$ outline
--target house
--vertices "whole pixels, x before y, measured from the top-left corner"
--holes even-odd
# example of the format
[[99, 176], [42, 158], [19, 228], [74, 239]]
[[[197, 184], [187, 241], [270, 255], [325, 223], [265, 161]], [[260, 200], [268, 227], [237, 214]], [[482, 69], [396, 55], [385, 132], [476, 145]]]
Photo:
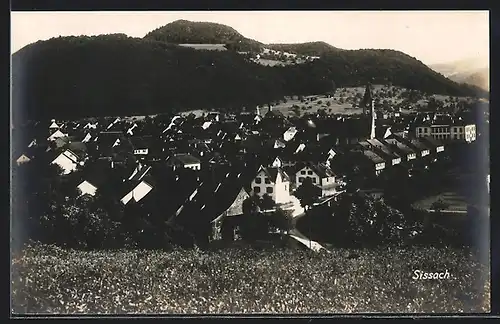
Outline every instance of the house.
[[174, 169], [179, 168], [183, 168], [195, 170], [200, 170], [201, 168], [201, 161], [197, 158], [192, 155], [183, 153], [181, 154], [176, 154], [172, 156], [167, 159], [167, 165], [174, 168]]
[[128, 178], [127, 180], [132, 181], [137, 181], [141, 180], [147, 175], [148, 175], [151, 170], [151, 166], [140, 164], [142, 163], [138, 163], [136, 167], [134, 169], [132, 173]]
[[378, 140], [381, 142], [391, 150], [393, 151], [398, 155], [402, 157], [403, 161], [411, 161], [415, 159], [416, 159], [416, 152], [414, 151], [409, 147], [403, 143], [394, 138], [389, 138], [382, 140]]
[[20, 165], [28, 162], [32, 160], [27, 156], [24, 154], [23, 154], [17, 159], [16, 160], [16, 164], [19, 166]]
[[133, 132], [135, 128], [139, 127], [138, 126], [135, 122], [131, 127], [128, 128], [126, 133], [131, 136], [135, 135], [134, 134], [134, 132]]
[[305, 178], [310, 178], [313, 184], [321, 189], [321, 196], [326, 196], [330, 195], [335, 194], [337, 185], [334, 172], [325, 164], [321, 163], [311, 163], [309, 162], [297, 171], [295, 175], [296, 184], [299, 185], [303, 182]]
[[96, 146], [97, 150], [102, 158], [110, 158], [119, 153], [129, 152], [133, 152], [133, 148], [131, 143], [129, 139], [125, 137], [124, 133], [121, 131], [104, 131], [99, 133], [97, 137], [94, 138], [94, 142], [96, 142]]
[[274, 201], [278, 204], [284, 204], [290, 202], [291, 198], [290, 193], [290, 181], [289, 177], [281, 168], [275, 167], [265, 167], [261, 166], [257, 172], [257, 174], [251, 183], [252, 192], [260, 196], [267, 194], [272, 197]]
[[[227, 190], [221, 190], [219, 195], [220, 199], [216, 199], [217, 204], [219, 211], [218, 211], [212, 215], [218, 215], [211, 221], [212, 227], [212, 240], [223, 239], [223, 232], [224, 225], [228, 225], [231, 237], [234, 239], [236, 229], [234, 225], [237, 226], [237, 222], [226, 221], [228, 217], [232, 217], [232, 218], [243, 215], [243, 202], [250, 197], [247, 191], [240, 184], [241, 188], [239, 190], [233, 187], [236, 186], [228, 186]], [[226, 228], [226, 233], [228, 232]]]
[[80, 191], [82, 196], [86, 195], [95, 196], [95, 195], [97, 191], [98, 187], [94, 185], [94, 184], [87, 180], [83, 180], [77, 187]]
[[61, 131], [62, 130], [57, 129], [55, 132], [50, 135], [47, 139], [49, 141], [54, 141], [58, 138], [62, 137], [66, 137], [69, 136]]
[[430, 153], [430, 149], [425, 143], [414, 138], [411, 139], [406, 137], [400, 133], [394, 133], [388, 138], [394, 138], [408, 146], [418, 153], [418, 157], [424, 157], [429, 155]]
[[59, 154], [51, 163], [52, 164], [56, 164], [62, 168], [63, 172], [65, 175], [70, 173], [76, 170], [78, 165], [79, 165], [79, 159], [78, 155], [68, 149], [66, 149], [66, 150]]
[[106, 130], [110, 130], [114, 125], [118, 124], [121, 120], [118, 116], [117, 118], [112, 121], [114, 122], [112, 122], [107, 126]]
[[89, 122], [82, 128], [87, 129], [95, 129], [93, 130], [97, 129], [98, 122], [97, 124], [97, 122], [93, 123], [91, 122]]
[[152, 178], [150, 177], [146, 177], [139, 180], [131, 180], [126, 182], [126, 188], [125, 193], [120, 200], [123, 205], [127, 205], [129, 202], [133, 201], [138, 202], [149, 194], [154, 188]]
[[49, 127], [50, 130], [56, 130], [60, 128], [60, 127], [56, 122], [54, 118], [53, 120], [52, 118], [51, 123]]
[[473, 123], [468, 123], [460, 117], [455, 119], [448, 115], [441, 115], [435, 114], [432, 119], [427, 117], [416, 122], [415, 127], [415, 137], [419, 138], [424, 137], [432, 137], [439, 140], [445, 140], [447, 139], [457, 141], [463, 141], [467, 143], [470, 143], [476, 140], [476, 125]]
[[146, 156], [148, 155], [150, 151], [151, 141], [151, 136], [144, 136], [140, 137], [132, 137], [130, 140], [131, 143], [133, 148], [133, 154], [139, 156]]
[[82, 142], [85, 143], [90, 141], [92, 137], [91, 133], [86, 133], [85, 137], [82, 139]]
[[432, 137], [421, 137], [420, 140], [429, 145], [433, 150], [434, 151], [430, 153], [438, 153], [443, 152], [445, 148], [443, 143], [441, 141], [437, 140]]
[[[372, 149], [375, 153], [381, 157], [386, 158], [384, 159], [388, 162], [387, 164], [392, 166], [400, 164], [402, 161], [401, 156], [392, 150], [378, 139], [370, 139], [365, 142], [369, 145], [363, 146], [367, 149]], [[364, 144], [363, 142], [359, 144]]]
[[296, 128], [297, 127], [291, 126], [293, 127], [288, 128], [283, 135], [283, 138], [285, 142], [288, 142], [292, 140], [297, 133], [298, 132]]
[[353, 164], [362, 170], [366, 170], [366, 171], [377, 176], [385, 169], [386, 165], [384, 159], [375, 153], [371, 150], [361, 149], [350, 152], [349, 157]]

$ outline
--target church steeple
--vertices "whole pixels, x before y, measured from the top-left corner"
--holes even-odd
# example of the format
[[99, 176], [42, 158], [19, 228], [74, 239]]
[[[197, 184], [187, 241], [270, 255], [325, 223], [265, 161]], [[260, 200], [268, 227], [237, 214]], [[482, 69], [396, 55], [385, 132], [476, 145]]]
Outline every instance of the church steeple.
[[372, 96], [370, 84], [367, 84], [365, 88], [365, 91], [362, 102], [363, 112], [363, 114], [367, 114], [368, 113], [367, 108], [370, 107], [370, 111], [371, 110], [373, 103], [373, 96]]

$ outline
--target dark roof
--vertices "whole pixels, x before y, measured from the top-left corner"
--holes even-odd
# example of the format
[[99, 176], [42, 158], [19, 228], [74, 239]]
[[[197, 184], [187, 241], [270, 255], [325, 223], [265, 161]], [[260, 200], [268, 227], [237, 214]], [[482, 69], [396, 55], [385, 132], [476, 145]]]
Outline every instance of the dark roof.
[[365, 156], [375, 163], [380, 163], [385, 162], [385, 160], [379, 156], [374, 152], [370, 150], [363, 150], [363, 152], [364, 156]]
[[178, 161], [183, 164], [191, 164], [200, 163], [200, 160], [192, 155], [191, 154], [179, 153], [181, 154], [176, 154], [172, 157], [173, 159]]
[[444, 146], [444, 144], [440, 141], [430, 136], [428, 137], [421, 137], [420, 140], [421, 140], [425, 143], [427, 143], [431, 145], [431, 146], [435, 148], [440, 146]]
[[404, 144], [394, 138], [387, 138], [389, 139], [379, 140], [383, 143], [390, 149], [396, 151], [397, 154], [398, 152], [398, 155], [405, 155], [415, 153], [411, 148]]
[[323, 163], [313, 163], [309, 162], [305, 164], [314, 171], [319, 177], [324, 178], [329, 177], [333, 177], [336, 175], [335, 174], [328, 166]]
[[281, 181], [290, 181], [290, 178], [282, 168], [272, 167], [263, 167], [264, 172], [268, 175], [270, 179], [273, 183], [276, 182], [277, 177], [278, 173], [280, 174], [283, 180]]
[[98, 188], [106, 183], [110, 177], [113, 170], [109, 163], [93, 163], [92, 165], [86, 168], [83, 172], [82, 179], [87, 181], [93, 185]]
[[371, 139], [367, 140], [367, 142], [374, 151], [381, 154], [380, 156], [383, 157], [384, 153], [388, 158], [395, 159], [393, 158], [398, 158], [400, 157], [396, 152], [392, 150], [386, 145], [384, 143], [377, 139]]
[[333, 138], [343, 139], [348, 138], [368, 138], [371, 131], [371, 119], [367, 116], [361, 116], [357, 117], [343, 117], [339, 119], [331, 117], [315, 118], [313, 121], [316, 126], [314, 129], [317, 134], [329, 134]]
[[130, 136], [130, 141], [134, 149], [138, 149], [151, 148], [151, 147], [153, 144], [153, 137], [151, 136], [132, 136], [131, 138]]

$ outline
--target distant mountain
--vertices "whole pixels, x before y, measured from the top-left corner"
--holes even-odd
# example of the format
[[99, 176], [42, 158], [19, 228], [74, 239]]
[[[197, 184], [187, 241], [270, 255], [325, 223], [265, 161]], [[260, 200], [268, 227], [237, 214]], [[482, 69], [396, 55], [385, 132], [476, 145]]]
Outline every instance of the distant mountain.
[[302, 55], [315, 56], [320, 56], [341, 50], [341, 49], [335, 47], [325, 42], [319, 41], [311, 42], [291, 44], [270, 44], [266, 45], [267, 48], [279, 51], [285, 52]]
[[460, 83], [464, 83], [476, 86], [489, 91], [489, 61], [485, 58], [471, 58], [453, 62], [441, 64], [430, 65], [430, 68], [442, 74], [453, 81]]
[[[244, 37], [230, 27], [211, 23], [193, 23], [182, 20], [171, 23], [152, 32], [142, 38], [133, 38], [123, 34], [71, 37], [59, 37], [29, 45], [12, 55], [12, 95], [14, 123], [30, 118], [75, 118], [88, 116], [140, 115], [179, 111], [199, 108], [237, 110], [244, 106], [261, 105], [292, 95], [322, 94], [331, 91], [340, 86], [361, 86], [367, 83], [388, 84], [414, 89], [429, 93], [459, 96], [484, 96], [488, 93], [472, 86], [460, 85], [442, 76], [414, 58], [400, 52], [391, 50], [324, 50], [321, 58], [307, 63], [273, 67], [256, 64], [243, 55], [238, 54], [240, 49], [259, 50], [265, 46], [258, 42]], [[231, 44], [228, 51], [197, 50], [176, 44], [196, 43]], [[324, 43], [314, 42], [302, 48], [330, 48]]]

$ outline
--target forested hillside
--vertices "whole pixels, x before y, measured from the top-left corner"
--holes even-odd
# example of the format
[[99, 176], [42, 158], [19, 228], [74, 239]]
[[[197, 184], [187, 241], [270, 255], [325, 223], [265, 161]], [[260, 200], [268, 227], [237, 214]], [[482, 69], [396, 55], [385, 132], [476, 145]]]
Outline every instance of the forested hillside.
[[178, 46], [174, 43], [208, 42], [233, 44], [232, 49], [238, 44], [261, 44], [245, 38], [230, 27], [209, 23], [194, 23], [179, 21], [154, 31], [144, 38], [132, 38], [122, 34], [55, 38], [26, 46], [12, 55], [13, 101], [14, 124], [26, 119], [71, 118], [90, 116], [139, 115], [203, 108], [227, 109], [237, 111], [242, 107], [268, 103], [290, 95], [320, 94], [331, 91], [336, 87], [359, 86], [367, 83], [390, 84], [415, 89], [430, 93], [447, 94], [456, 96], [485, 95], [485, 91], [471, 86], [460, 85], [435, 72], [417, 60], [403, 53], [390, 50], [341, 50], [325, 53], [320, 59], [301, 64], [273, 67], [256, 64], [234, 50], [224, 51], [203, 51]]

